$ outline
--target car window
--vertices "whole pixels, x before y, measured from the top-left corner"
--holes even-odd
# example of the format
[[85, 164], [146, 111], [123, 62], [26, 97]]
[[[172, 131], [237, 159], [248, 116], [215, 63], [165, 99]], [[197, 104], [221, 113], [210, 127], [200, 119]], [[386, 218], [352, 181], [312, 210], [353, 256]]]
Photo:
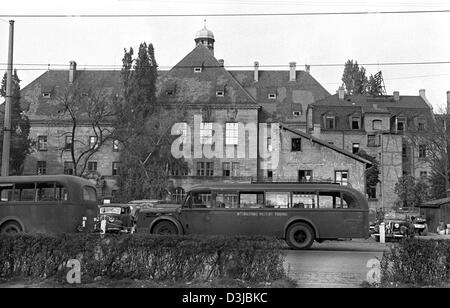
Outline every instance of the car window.
[[293, 208], [316, 208], [317, 206], [317, 196], [315, 192], [293, 192], [292, 196], [292, 200]]
[[243, 193], [243, 192], [239, 194], [239, 203], [240, 201], [239, 207], [242, 208], [263, 208], [264, 206], [264, 193], [262, 192], [247, 192]]
[[289, 208], [290, 206], [290, 193], [288, 192], [266, 192], [266, 207], [271, 208]]
[[14, 201], [35, 201], [36, 197], [36, 194], [35, 183], [33, 182], [29, 183], [19, 183], [15, 184], [14, 195]]
[[83, 189], [83, 200], [88, 201], [97, 201], [96, 191], [93, 187], [89, 186], [84, 186]]
[[0, 184], [0, 202], [3, 202], [12, 201], [12, 198], [13, 184]]
[[236, 193], [217, 193], [216, 198], [216, 207], [221, 208], [237, 208], [238, 202], [238, 194]]
[[191, 195], [190, 202], [191, 200], [190, 206], [193, 208], [211, 208], [212, 206], [212, 196], [211, 192], [193, 192]]

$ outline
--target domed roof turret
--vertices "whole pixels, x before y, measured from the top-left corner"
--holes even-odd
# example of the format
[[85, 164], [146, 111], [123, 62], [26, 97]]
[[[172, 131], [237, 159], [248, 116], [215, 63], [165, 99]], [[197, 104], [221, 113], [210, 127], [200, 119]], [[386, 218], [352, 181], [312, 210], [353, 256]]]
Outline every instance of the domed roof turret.
[[[214, 52], [214, 41], [215, 43], [214, 35], [212, 31], [206, 28], [206, 24], [202, 27], [204, 28], [196, 32], [195, 39], [196, 46], [201, 45], [203, 45], [207, 47], [213, 54]], [[206, 19], [205, 22], [206, 23]]]

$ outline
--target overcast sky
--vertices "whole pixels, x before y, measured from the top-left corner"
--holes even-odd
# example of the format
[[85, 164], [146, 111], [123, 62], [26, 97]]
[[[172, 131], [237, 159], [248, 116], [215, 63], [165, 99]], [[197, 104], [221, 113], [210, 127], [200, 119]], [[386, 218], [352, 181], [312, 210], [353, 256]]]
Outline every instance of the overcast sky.
[[[288, 70], [288, 62], [295, 61], [300, 70], [307, 64], [312, 65], [311, 74], [333, 95], [341, 83], [343, 67], [315, 67], [316, 64], [344, 64], [348, 58], [363, 63], [450, 61], [450, 13], [428, 13], [424, 14], [379, 14], [359, 15], [203, 17], [87, 18], [74, 17], [66, 18], [37, 18], [1, 17], [0, 22], [0, 70], [6, 70], [9, 19], [15, 19], [14, 61], [18, 70], [22, 88], [44, 72], [47, 66], [23, 66], [18, 64], [51, 64], [50, 69], [67, 68], [55, 65], [62, 64], [67, 65], [71, 59], [78, 63], [78, 69], [92, 69], [96, 65], [105, 65], [119, 70], [124, 48], [136, 47], [143, 41], [154, 44], [157, 62], [163, 70], [172, 67], [194, 48], [194, 34], [203, 27], [205, 17], [207, 28], [215, 32], [215, 58], [225, 60], [225, 65], [248, 65], [251, 70], [254, 61], [259, 61], [262, 70], [267, 65], [286, 65], [278, 68]], [[0, 15], [27, 14], [178, 14], [251, 13], [332, 12], [414, 10], [450, 10], [450, 2], [441, 0], [358, 1], [234, 0], [81, 0], [74, 1], [31, 0], [1, 1]], [[387, 92], [400, 91], [400, 95], [418, 95], [420, 89], [425, 89], [427, 97], [436, 109], [446, 105], [446, 93], [450, 88], [450, 64], [439, 65], [365, 66], [369, 75], [382, 70]]]

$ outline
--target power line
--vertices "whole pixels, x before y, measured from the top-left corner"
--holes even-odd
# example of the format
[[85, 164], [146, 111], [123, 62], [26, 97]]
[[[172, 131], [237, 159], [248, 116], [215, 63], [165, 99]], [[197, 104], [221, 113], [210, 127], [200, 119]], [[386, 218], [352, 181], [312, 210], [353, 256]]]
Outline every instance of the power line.
[[[357, 63], [361, 66], [394, 66], [417, 65], [435, 65], [450, 64], [450, 61], [414, 61], [410, 62], [388, 62], [366, 63]], [[52, 67], [57, 68], [66, 68], [70, 66], [70, 64], [46, 63], [14, 63], [15, 66], [25, 66], [19, 70], [50, 70]], [[78, 64], [77, 68], [102, 69], [114, 69], [123, 67], [119, 64]], [[342, 63], [317, 63], [313, 64], [306, 64], [311, 67], [342, 67], [346, 65]], [[273, 64], [261, 65], [260, 63], [259, 68], [284, 68], [289, 67], [289, 64]], [[225, 65], [226, 68], [253, 68], [253, 65]], [[165, 65], [161, 65], [157, 68], [164, 69], [174, 68], [175, 66]], [[193, 68], [198, 66], [192, 65], [194, 66], [176, 66], [178, 68]], [[220, 66], [211, 66], [203, 65], [202, 68], [216, 68]], [[0, 63], [0, 66], [6, 66], [8, 63]], [[41, 66], [45, 66], [47, 68], [38, 68]], [[35, 66], [30, 69], [29, 66]]]
[[315, 16], [338, 15], [354, 15], [387, 14], [421, 14], [444, 13], [450, 13], [450, 10], [446, 9], [440, 10], [406, 10], [398, 11], [400, 10], [386, 11], [358, 11], [336, 12], [302, 12], [268, 13], [227, 13], [185, 14], [0, 14], [0, 18], [4, 17], [11, 18], [155, 18], [162, 17], [166, 18], [173, 17], [237, 17], [282, 16]]

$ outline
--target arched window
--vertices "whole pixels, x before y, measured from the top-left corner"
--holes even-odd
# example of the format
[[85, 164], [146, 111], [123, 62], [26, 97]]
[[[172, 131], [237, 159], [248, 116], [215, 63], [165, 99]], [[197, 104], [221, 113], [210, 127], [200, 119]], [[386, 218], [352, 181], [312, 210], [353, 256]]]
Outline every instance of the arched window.
[[184, 199], [186, 195], [185, 190], [181, 187], [176, 187], [174, 191], [173, 198], [175, 202], [181, 204]]

